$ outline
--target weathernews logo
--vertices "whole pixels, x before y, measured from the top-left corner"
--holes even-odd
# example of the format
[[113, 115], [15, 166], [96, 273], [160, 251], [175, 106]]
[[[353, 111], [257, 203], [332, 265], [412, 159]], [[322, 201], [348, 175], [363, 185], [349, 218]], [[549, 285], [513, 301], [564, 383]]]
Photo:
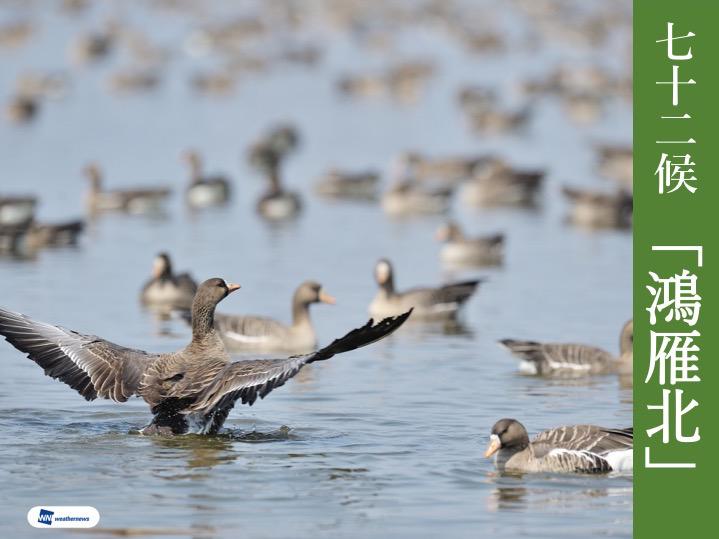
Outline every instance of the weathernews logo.
[[44, 509], [40, 509], [38, 520], [38, 523], [49, 525], [52, 525], [52, 520], [54, 513], [55, 512]]
[[38, 528], [91, 528], [97, 525], [100, 519], [98, 511], [94, 508], [89, 506], [36, 506], [29, 510], [27, 516], [28, 523], [32, 526]]

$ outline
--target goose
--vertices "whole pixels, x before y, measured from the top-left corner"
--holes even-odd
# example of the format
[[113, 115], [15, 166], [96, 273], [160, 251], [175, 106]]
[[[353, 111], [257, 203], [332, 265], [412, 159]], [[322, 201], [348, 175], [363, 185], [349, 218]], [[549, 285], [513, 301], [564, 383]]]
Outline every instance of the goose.
[[37, 200], [36, 196], [0, 196], [0, 226], [23, 226], [31, 223], [34, 217]]
[[398, 156], [393, 164], [393, 169], [396, 175], [403, 175], [407, 178], [415, 179], [420, 182], [439, 182], [446, 185], [455, 186], [471, 177], [473, 170], [486, 158], [482, 157], [452, 156], [438, 157], [431, 158], [416, 152], [404, 152]]
[[446, 242], [440, 253], [440, 259], [446, 265], [452, 265], [465, 266], [469, 265], [480, 266], [492, 266], [501, 265], [503, 260], [504, 240], [504, 235], [500, 234], [471, 238], [466, 237], [457, 223], [449, 221], [438, 229], [436, 236], [438, 241]]
[[37, 115], [40, 109], [40, 102], [37, 97], [26, 93], [27, 94], [18, 94], [11, 97], [5, 106], [5, 115], [8, 121], [18, 124], [27, 123], [34, 119]]
[[16, 312], [0, 309], [0, 335], [44, 369], [46, 374], [67, 384], [88, 400], [102, 398], [125, 403], [131, 396], [138, 396], [148, 404], [153, 415], [151, 422], [139, 431], [143, 434], [214, 434], [218, 432], [237, 401], [250, 405], [293, 377], [307, 364], [329, 359], [335, 355], [362, 347], [384, 338], [402, 325], [411, 313], [383, 320], [375, 325], [372, 320], [313, 353], [285, 358], [231, 362], [222, 340], [213, 328], [215, 307], [218, 303], [240, 287], [217, 277], [201, 283], [192, 305], [192, 339], [186, 347], [174, 353], [154, 354], [117, 345], [94, 335], [87, 335], [35, 320]]
[[524, 426], [517, 419], [505, 418], [496, 422], [492, 428], [489, 445], [484, 455], [488, 458], [494, 456], [496, 466], [500, 472], [534, 473], [538, 472], [575, 473], [607, 473], [633, 470], [633, 428], [613, 429], [590, 425], [576, 425], [559, 427], [541, 432], [531, 442]]
[[577, 189], [565, 186], [562, 191], [572, 205], [568, 218], [568, 222], [579, 227], [590, 229], [604, 229], [609, 228], [624, 229], [631, 228], [633, 204], [633, 198], [631, 194], [621, 190], [611, 194]]
[[599, 171], [602, 176], [616, 181], [624, 189], [631, 191], [633, 187], [633, 150], [631, 146], [616, 146], [605, 145], [597, 147], [597, 151], [599, 159]]
[[472, 179], [466, 182], [460, 196], [467, 205], [478, 207], [505, 206], [520, 206], [531, 207], [536, 205], [539, 192], [544, 176], [544, 171], [520, 171], [512, 169], [507, 163], [500, 159], [495, 158], [484, 160], [477, 168]]
[[174, 274], [169, 254], [163, 252], [156, 255], [153, 266], [152, 277], [145, 283], [141, 291], [140, 298], [141, 302], [146, 305], [175, 308], [179, 309], [190, 308], [197, 289], [197, 285], [193, 278], [187, 273]]
[[441, 319], [454, 318], [462, 306], [475, 291], [481, 280], [471, 280], [443, 285], [432, 288], [427, 287], [410, 289], [404, 292], [396, 292], [394, 284], [393, 268], [388, 259], [380, 259], [375, 266], [375, 279], [381, 289], [370, 304], [369, 309], [370, 315], [376, 317], [395, 316], [410, 309], [414, 309], [413, 319]]
[[499, 342], [514, 354], [522, 359], [520, 370], [523, 374], [558, 377], [579, 377], [589, 375], [616, 372], [623, 374], [630, 373], [632, 369], [633, 353], [633, 320], [629, 320], [623, 325], [620, 335], [620, 353], [618, 357], [611, 353], [593, 346], [582, 344], [550, 343], [510, 339], [504, 339]]
[[121, 211], [131, 213], [151, 213], [160, 210], [163, 202], [172, 192], [167, 188], [147, 188], [116, 190], [107, 191], [102, 188], [102, 172], [97, 164], [91, 163], [85, 167], [84, 172], [90, 183], [90, 189], [86, 199], [86, 203], [90, 213], [96, 213], [114, 211]]
[[315, 192], [321, 196], [335, 198], [374, 199], [376, 195], [377, 184], [379, 179], [379, 173], [370, 170], [359, 172], [345, 172], [332, 168], [314, 184]]
[[277, 221], [289, 219], [297, 216], [302, 208], [302, 201], [298, 194], [290, 191], [286, 191], [282, 185], [280, 177], [280, 166], [285, 154], [297, 143], [293, 139], [297, 136], [287, 128], [280, 131], [274, 132], [270, 138], [255, 145], [250, 152], [250, 161], [266, 176], [269, 186], [267, 190], [258, 200], [256, 206], [257, 212], [264, 218]]
[[305, 353], [315, 349], [317, 345], [317, 338], [310, 319], [309, 310], [310, 305], [316, 303], [335, 304], [335, 299], [324, 291], [320, 284], [312, 281], [306, 281], [297, 287], [292, 299], [292, 325], [286, 325], [270, 318], [255, 316], [241, 316], [217, 313], [215, 317], [215, 328], [220, 334], [229, 350], [247, 350], [301, 353]]
[[225, 203], [230, 199], [231, 189], [230, 182], [225, 176], [221, 175], [204, 176], [202, 169], [202, 160], [198, 152], [192, 150], [188, 150], [183, 153], [183, 158], [190, 170], [190, 183], [187, 188], [185, 193], [186, 201], [191, 207], [198, 208], [213, 206]]
[[26, 225], [0, 225], [0, 254], [21, 258], [33, 258], [41, 248], [47, 248], [77, 245], [79, 236], [84, 229], [85, 224], [81, 219], [58, 223], [40, 223], [33, 221]]
[[486, 134], [499, 134], [518, 131], [524, 128], [530, 120], [533, 109], [531, 105], [527, 105], [515, 110], [502, 110], [498, 108], [491, 107], [475, 110], [467, 113], [468, 118], [472, 129]]
[[440, 214], [448, 211], [453, 190], [445, 188], [438, 188], [430, 189], [412, 180], [404, 180], [393, 184], [382, 196], [381, 205], [386, 214], [395, 217], [404, 217], [413, 215]]

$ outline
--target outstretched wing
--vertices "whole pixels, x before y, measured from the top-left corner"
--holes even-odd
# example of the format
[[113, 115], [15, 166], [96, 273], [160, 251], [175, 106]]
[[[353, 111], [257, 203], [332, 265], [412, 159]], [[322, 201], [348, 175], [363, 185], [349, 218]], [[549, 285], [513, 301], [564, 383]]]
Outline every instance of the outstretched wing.
[[259, 398], [263, 398], [274, 389], [281, 386], [288, 380], [296, 375], [304, 365], [317, 361], [327, 360], [335, 355], [365, 346], [384, 338], [400, 327], [411, 314], [411, 310], [399, 316], [387, 318], [375, 325], [371, 319], [363, 327], [353, 330], [343, 337], [335, 340], [329, 345], [313, 353], [281, 359], [256, 360], [231, 363], [216, 376], [214, 380], [198, 397], [189, 410], [206, 413], [218, 410], [226, 415], [239, 398], [243, 404], [251, 405]]
[[77, 391], [87, 400], [93, 400], [98, 397], [123, 402], [136, 393], [145, 367], [156, 357], [142, 351], [126, 348], [94, 336], [81, 334], [61, 327], [33, 320], [21, 314], [0, 309], [0, 334], [17, 349], [24, 353], [44, 369], [46, 375], [62, 381]]

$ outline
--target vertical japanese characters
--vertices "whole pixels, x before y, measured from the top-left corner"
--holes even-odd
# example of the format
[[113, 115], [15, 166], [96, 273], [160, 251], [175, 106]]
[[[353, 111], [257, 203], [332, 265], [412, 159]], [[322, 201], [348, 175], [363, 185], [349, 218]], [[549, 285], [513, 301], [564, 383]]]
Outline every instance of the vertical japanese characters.
[[[650, 325], [650, 354], [648, 367], [643, 382], [657, 385], [658, 404], [647, 404], [647, 409], [659, 415], [658, 426], [645, 430], [649, 438], [658, 437], [662, 445], [645, 448], [645, 468], [696, 468], [696, 462], [692, 462], [691, 451], [681, 451], [687, 457], [680, 462], [670, 462], [660, 449], [671, 444], [692, 444], [701, 441], [700, 428], [692, 421], [690, 412], [700, 405], [692, 396], [692, 385], [701, 382], [700, 369], [700, 332], [695, 328], [701, 316], [702, 299], [699, 293], [698, 277], [691, 269], [703, 267], [703, 245], [652, 245], [654, 256], [670, 251], [682, 252], [687, 261], [672, 275], [665, 276], [649, 271], [650, 281], [646, 288], [651, 298], [647, 311]], [[671, 111], [660, 115], [664, 128], [661, 133], [662, 140], [656, 140], [659, 156], [658, 165], [655, 174], [658, 178], [657, 196], [679, 196], [682, 192], [692, 197], [699, 189], [699, 180], [695, 175], [693, 158], [689, 149], [698, 143], [693, 136], [683, 136], [691, 126], [692, 115], [683, 104], [683, 88], [698, 84], [692, 77], [682, 80], [684, 72], [691, 70], [692, 51], [691, 40], [696, 35], [690, 31], [683, 35], [675, 35], [674, 23], [667, 21], [665, 38], [656, 40], [657, 43], [666, 43], [666, 54], [671, 70], [671, 81], [657, 81], [656, 85], [669, 85], [671, 89]]]

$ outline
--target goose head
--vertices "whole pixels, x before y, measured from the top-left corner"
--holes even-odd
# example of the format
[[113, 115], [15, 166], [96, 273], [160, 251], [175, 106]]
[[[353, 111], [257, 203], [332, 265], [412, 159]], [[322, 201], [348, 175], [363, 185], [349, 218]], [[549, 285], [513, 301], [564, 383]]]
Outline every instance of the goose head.
[[375, 266], [374, 274], [377, 284], [383, 289], [391, 291], [393, 288], [393, 269], [389, 259], [380, 259]]
[[443, 242], [449, 242], [454, 241], [461, 240], [463, 236], [461, 229], [457, 223], [453, 221], [448, 221], [437, 230], [436, 235], [436, 240]]
[[514, 451], [521, 451], [529, 445], [529, 438], [526, 429], [521, 423], [514, 419], [509, 418], [505, 418], [496, 422], [492, 428], [490, 438], [490, 442], [484, 454], [485, 458], [489, 458], [501, 449], [508, 449]]
[[633, 319], [628, 320], [622, 328], [620, 336], [620, 352], [622, 356], [628, 355], [632, 354], [633, 346]]
[[158, 254], [155, 258], [153, 262], [152, 275], [155, 279], [161, 279], [170, 277], [172, 274], [172, 266], [170, 258], [168, 254], [164, 252]]
[[214, 322], [214, 315], [217, 304], [233, 292], [239, 289], [240, 285], [232, 283], [226, 283], [222, 278], [212, 278], [203, 282], [199, 287], [194, 297], [191, 310], [192, 330], [192, 338], [193, 342], [203, 341], [208, 336], [214, 334], [213, 328]]
[[192, 179], [195, 180], [199, 179], [201, 175], [202, 162], [201, 158], [199, 154], [196, 150], [192, 149], [188, 149], [183, 151], [181, 155], [181, 159], [189, 168], [192, 174]]
[[83, 169], [83, 173], [90, 183], [92, 191], [100, 191], [101, 187], [101, 183], [102, 177], [100, 168], [98, 164], [93, 162], [86, 165]]
[[296, 304], [307, 305], [315, 303], [324, 303], [333, 305], [336, 303], [336, 299], [332, 296], [326, 293], [323, 288], [319, 283], [312, 281], [304, 281], [297, 289], [294, 295], [294, 303]]

